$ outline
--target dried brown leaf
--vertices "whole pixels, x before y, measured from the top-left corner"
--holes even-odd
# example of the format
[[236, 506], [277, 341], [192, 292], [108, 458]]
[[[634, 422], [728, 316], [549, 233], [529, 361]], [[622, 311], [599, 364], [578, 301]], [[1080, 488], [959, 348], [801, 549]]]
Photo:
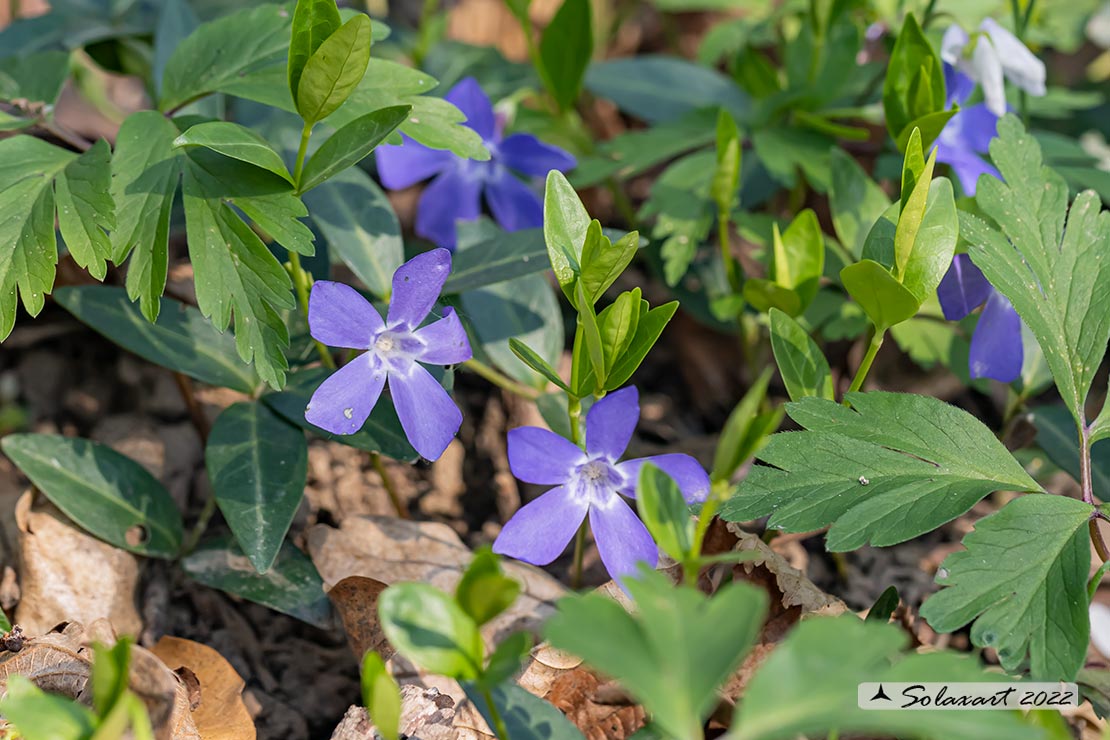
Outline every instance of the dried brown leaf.
[[391, 658], [394, 652], [384, 635], [377, 614], [378, 598], [387, 586], [383, 583], [374, 579], [356, 575], [347, 577], [340, 581], [326, 593], [340, 615], [352, 650], [359, 661], [370, 649], [378, 652], [385, 661]]
[[193, 674], [199, 684], [199, 703], [195, 702], [189, 689], [185, 693], [191, 704], [196, 704], [191, 717], [202, 740], [254, 740], [256, 733], [254, 723], [243, 701], [242, 694], [246, 682], [217, 650], [195, 641], [166, 636], [161, 638], [151, 651], [164, 665], [179, 675], [187, 690], [190, 683], [182, 677], [179, 669], [185, 669]]

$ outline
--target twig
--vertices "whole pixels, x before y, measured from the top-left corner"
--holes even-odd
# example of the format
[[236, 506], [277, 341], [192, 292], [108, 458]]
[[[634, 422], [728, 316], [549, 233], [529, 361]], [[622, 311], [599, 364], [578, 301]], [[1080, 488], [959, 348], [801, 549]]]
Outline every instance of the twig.
[[202, 445], [206, 445], [210, 431], [210, 425], [206, 416], [196, 399], [191, 379], [180, 372], [172, 371], [173, 377], [188, 411], [191, 420], [200, 438]]

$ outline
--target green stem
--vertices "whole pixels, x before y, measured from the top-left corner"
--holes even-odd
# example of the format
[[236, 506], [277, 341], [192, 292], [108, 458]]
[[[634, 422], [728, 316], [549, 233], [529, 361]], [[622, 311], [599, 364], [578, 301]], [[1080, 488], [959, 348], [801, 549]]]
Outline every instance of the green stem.
[[921, 28], [926, 31], [934, 15], [937, 0], [929, 0], [929, 2], [922, 18]]
[[880, 331], [877, 326], [874, 331], [867, 351], [847, 392], [856, 392], [861, 388], [868, 373], [883, 342], [885, 335], [885, 328]]
[[183, 556], [190, 554], [194, 551], [216, 512], [217, 506], [217, 502], [214, 496], [209, 496], [194, 526], [186, 540], [181, 551]]
[[511, 393], [530, 400], [536, 400], [543, 394], [540, 390], [525, 385], [510, 378], [494, 368], [474, 358], [463, 362], [463, 366], [495, 385]]
[[[294, 251], [288, 252], [291, 275], [301, 311], [307, 319], [309, 312], [309, 276], [302, 266], [299, 255]], [[325, 367], [332, 370], [337, 369], [337, 364], [325, 345], [317, 340], [313, 340], [316, 351]]]
[[720, 210], [718, 214], [718, 236], [720, 255], [729, 287], [734, 294], [739, 291], [739, 277], [736, 262], [731, 250], [729, 231], [731, 219], [727, 210]]
[[430, 20], [435, 14], [438, 4], [438, 0], [423, 0], [418, 28], [418, 40], [412, 51], [412, 55], [414, 66], [419, 69], [422, 65], [428, 50], [432, 44], [431, 31], [433, 25]]
[[502, 740], [510, 740], [507, 728], [494, 703], [491, 692], [488, 687], [483, 684], [481, 690], [488, 709], [493, 731], [496, 736]]
[[[584, 519], [576, 534], [575, 542], [571, 585], [574, 590], [581, 587], [586, 533], [589, 521]], [[581, 401], [577, 398], [568, 396], [568, 417], [570, 425], [572, 442], [580, 447], [582, 443], [581, 424]]]
[[303, 128], [293, 174], [295, 183], [296, 182], [299, 188], [307, 151], [312, 129], [312, 125], [305, 121]]
[[407, 509], [403, 503], [392, 481], [391, 477], [388, 473], [378, 452], [370, 452], [372, 466], [378, 474], [381, 480], [383, 488], [385, 489], [398, 516], [403, 519], [407, 519], [411, 518]]

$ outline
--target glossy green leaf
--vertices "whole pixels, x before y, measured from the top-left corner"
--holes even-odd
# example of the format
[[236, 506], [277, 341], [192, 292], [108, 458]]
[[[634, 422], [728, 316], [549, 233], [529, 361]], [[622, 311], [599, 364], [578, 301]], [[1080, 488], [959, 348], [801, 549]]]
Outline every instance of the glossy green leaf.
[[899, 592], [895, 586], [891, 586], [886, 589], [883, 592], [868, 611], [865, 621], [872, 622], [886, 623], [892, 617], [900, 602]]
[[803, 310], [802, 301], [797, 292], [790, 288], [784, 287], [769, 279], [759, 278], [750, 278], [744, 281], [742, 292], [744, 300], [751, 306], [760, 312], [765, 313], [776, 310], [792, 316], [801, 314]]
[[529, 657], [533, 644], [532, 636], [526, 632], [515, 632], [500, 641], [490, 655], [480, 680], [481, 684], [494, 687], [507, 681], [520, 672], [524, 662]]
[[989, 280], [1011, 303], [1039, 342], [1062, 397], [1078, 423], [1085, 424], [1084, 404], [1110, 339], [1110, 213], [1100, 210], [1099, 198], [1090, 190], [1079, 195], [1068, 209], [1068, 188], [1058, 175], [1042, 165], [1040, 148], [1014, 115], [999, 120], [998, 137], [991, 142], [992, 159], [1005, 180], [986, 178], [975, 199], [980, 209], [1000, 227], [995, 229], [976, 216], [961, 212], [960, 231], [969, 242], [969, 256]]
[[807, 398], [787, 406], [788, 415], [808, 431], [774, 434], [758, 456], [767, 465], [754, 467], [737, 492], [723, 507], [722, 518], [742, 522], [771, 514], [769, 525], [793, 532], [810, 531], [828, 526], [827, 547], [833, 551], [853, 550], [864, 545], [888, 546], [932, 530], [968, 511], [977, 502], [996, 490], [1038, 491], [1042, 490], [987, 427], [963, 410], [931, 397], [885, 392], [855, 393], [845, 394], [850, 408], [825, 399]]
[[[490, 689], [494, 704], [505, 723], [508, 735], [514, 740], [584, 740], [582, 733], [567, 719], [566, 715], [552, 704], [534, 695], [511, 681], [506, 681]], [[473, 682], [462, 682], [469, 699], [488, 724], [493, 721], [484, 695]]]
[[172, 145], [179, 132], [173, 122], [154, 111], [141, 111], [128, 117], [120, 127], [112, 160], [110, 195], [116, 206], [116, 228], [111, 234], [114, 264], [120, 265], [130, 256], [127, 272], [126, 287], [131, 300], [139, 300], [144, 316], [152, 321], [157, 318], [167, 278], [170, 217], [180, 172], [181, 153]]
[[4, 698], [0, 700], [0, 713], [17, 729], [22, 740], [84, 740], [92, 736], [97, 726], [95, 715], [85, 706], [56, 694], [44, 692], [23, 675], [14, 675], [8, 680]]
[[510, 349], [522, 362], [553, 383], [567, 392], [571, 390], [547, 360], [540, 356], [537, 352], [514, 337], [508, 339]]
[[873, 260], [881, 265], [889, 271], [894, 270], [895, 260], [895, 253], [894, 240], [900, 213], [900, 202], [894, 201], [882, 212], [865, 235], [861, 258]]
[[548, 89], [562, 111], [570, 110], [577, 99], [587, 67], [593, 54], [593, 29], [591, 8], [589, 0], [563, 0], [562, 5], [544, 30], [539, 47], [539, 55], [542, 62], [541, 74]]
[[799, 401], [807, 396], [835, 400], [832, 374], [827, 360], [814, 340], [795, 320], [782, 311], [771, 309], [770, 316], [771, 342], [776, 362], [791, 401]]
[[302, 193], [316, 187], [334, 175], [360, 162], [404, 121], [412, 109], [410, 105], [388, 107], [366, 114], [345, 125], [328, 138], [312, 156], [304, 167], [299, 188]]
[[844, 268], [839, 275], [845, 288], [871, 319], [877, 330], [881, 332], [910, 318], [915, 314], [920, 304], [915, 295], [900, 283], [880, 264], [872, 260], [866, 259]]
[[94, 643], [90, 682], [92, 690], [92, 701], [94, 709], [101, 718], [105, 717], [117, 703], [124, 699], [128, 690], [131, 653], [131, 638], [124, 636], [110, 647], [99, 643]]
[[830, 156], [831, 177], [830, 206], [834, 228], [838, 239], [857, 260], [862, 256], [864, 242], [873, 225], [890, 205], [890, 201], [881, 187], [868, 176], [853, 157], [839, 148], [834, 148]]
[[684, 562], [690, 557], [694, 533], [694, 524], [688, 507], [675, 481], [657, 466], [649, 463], [641, 466], [637, 486], [636, 506], [640, 516], [659, 548], [676, 562]]
[[[894, 240], [894, 272], [897, 277], [902, 278], [915, 247], [916, 239], [924, 217], [938, 150], [934, 149], [921, 172], [908, 173], [904, 170], [903, 179], [903, 193], [902, 204], [897, 223]], [[908, 198], [905, 194], [908, 185], [911, 189]]]
[[148, 322], [135, 304], [129, 301], [124, 289], [110, 286], [59, 287], [53, 294], [56, 301], [81, 321], [117, 344], [149, 361], [211, 385], [230, 388], [250, 395], [259, 384], [258, 376], [237, 355], [233, 335], [221, 333], [194, 308], [173, 300], [162, 298], [156, 323]]
[[107, 447], [84, 439], [48, 434], [10, 434], [0, 444], [4, 452], [51, 502], [77, 524], [96, 536], [117, 547], [142, 555], [164, 558], [175, 558], [181, 545], [183, 528], [181, 515], [166, 489], [139, 464]]
[[[919, 303], [923, 303], [935, 296], [937, 287], [951, 265], [959, 234], [959, 223], [950, 180], [946, 178], [937, 178], [927, 187], [928, 201], [914, 235], [913, 243], [902, 273], [902, 284], [915, 296]], [[907, 212], [903, 212], [903, 217], [899, 219], [899, 232], [903, 225], [903, 218], [909, 217]], [[900, 248], [896, 234], [896, 249]]]
[[500, 558], [486, 546], [476, 551], [456, 587], [455, 599], [461, 609], [479, 626], [485, 624], [512, 605], [521, 591], [522, 586], [518, 581], [505, 575], [500, 563]]
[[607, 376], [606, 383], [607, 390], [616, 390], [625, 384], [640, 365], [647, 354], [657, 341], [678, 308], [678, 301], [673, 301], [649, 310], [645, 310], [646, 301], [642, 306], [635, 334], [628, 346], [627, 351], [615, 361]]
[[[1037, 430], [1036, 443], [1054, 464], [1070, 475], [1079, 483], [1082, 479], [1082, 475], [1079, 448], [1079, 437], [1074, 420], [1066, 408], [1058, 405], [1037, 407], [1028, 415]], [[1095, 495], [1110, 491], [1110, 443], [1096, 443], [1092, 442], [1091, 451], [1091, 476]]]
[[560, 285], [570, 300], [574, 303], [574, 282], [580, 270], [582, 252], [591, 220], [574, 189], [562, 173], [552, 169], [547, 175], [544, 203], [544, 222], [543, 231], [551, 266]]
[[311, 124], [327, 118], [346, 101], [365, 75], [370, 57], [371, 23], [369, 16], [358, 14], [345, 23], [319, 46], [306, 63], [299, 81], [295, 101], [298, 111], [307, 123]]
[[32, 103], [43, 103], [52, 108], [56, 102], [69, 73], [70, 55], [66, 52], [52, 50], [23, 55], [12, 53], [0, 59], [0, 96], [6, 100], [22, 99]]
[[484, 647], [476, 624], [450, 596], [428, 584], [406, 582], [392, 585], [381, 594], [378, 603], [378, 614], [384, 634], [401, 655], [426, 670], [458, 680], [476, 679], [480, 676], [484, 655]]
[[710, 194], [718, 209], [718, 214], [729, 214], [738, 202], [742, 155], [742, 139], [735, 120], [726, 110], [720, 109], [718, 116], [716, 130], [716, 152], [717, 164], [710, 187]]
[[593, 220], [590, 225], [596, 224], [596, 239], [591, 237], [589, 229], [580, 254], [581, 270], [578, 280], [582, 283], [587, 298], [596, 303], [623, 272], [635, 257], [639, 244], [639, 233], [634, 231], [626, 234], [614, 244], [601, 230], [600, 222]]
[[943, 109], [945, 102], [945, 81], [941, 62], [913, 15], [909, 14], [905, 19], [891, 55], [884, 82], [882, 99], [888, 131], [893, 138], [898, 139], [904, 130], [919, 118]]
[[287, 67], [288, 87], [295, 100], [304, 69], [309, 59], [325, 41], [341, 27], [342, 21], [335, 0], [298, 0], [293, 15]]
[[794, 290], [800, 298], [802, 310], [811, 303], [816, 293], [820, 279], [824, 271], [825, 253], [824, 237], [815, 213], [810, 209], [806, 209], [797, 215], [785, 232], [780, 234], [777, 224], [773, 224], [773, 278], [778, 285]]
[[231, 405], [223, 411], [212, 426], [205, 452], [206, 466], [214, 497], [240, 547], [260, 573], [265, 573], [272, 566], [303, 497], [307, 472], [307, 447], [304, 432], [278, 416], [265, 404], [258, 402], [244, 402]]
[[368, 651], [362, 660], [361, 681], [362, 700], [377, 731], [387, 740], [399, 740], [399, 730], [401, 715], [401, 697], [399, 688], [379, 654], [373, 651]]
[[374, 295], [384, 299], [390, 295], [392, 274], [404, 261], [404, 247], [399, 223], [387, 196], [368, 174], [357, 168], [348, 168], [303, 195], [313, 220], [327, 244], [330, 254], [339, 257]]
[[1110, 438], [1110, 402], [1104, 401], [1103, 409], [1091, 424], [1090, 431], [1090, 440], [1092, 443], [1103, 439]]
[[166, 68], [169, 60], [179, 44], [193, 32], [201, 24], [188, 0], [165, 0], [161, 5], [154, 33], [154, 50], [151, 75], [156, 93], [161, 93]]
[[1095, 509], [1089, 504], [1063, 496], [1033, 495], [1017, 498], [997, 512], [979, 520], [963, 542], [966, 550], [948, 555], [938, 573], [937, 582], [946, 587], [926, 601], [920, 613], [937, 632], [950, 632], [972, 622], [971, 639], [976, 646], [994, 648], [1004, 669], [1014, 672], [1028, 659], [1033, 681], [1074, 680], [1086, 657], [1089, 630], [1087, 588], [1090, 554], [1087, 524]]
[[221, 121], [211, 121], [195, 125], [187, 129], [173, 141], [176, 148], [205, 147], [226, 156], [264, 169], [292, 183], [292, 178], [285, 165], [280, 154], [261, 136], [252, 130], [236, 123]]
[[711, 478], [714, 482], [730, 480], [743, 463], [761, 448], [766, 437], [777, 428], [783, 415], [781, 407], [773, 411], [761, 413], [760, 408], [764, 403], [772, 370], [767, 367], [751, 386], [730, 414], [722, 430], [714, 455]]
[[445, 295], [460, 293], [542, 271], [549, 268], [547, 248], [544, 241], [544, 232], [540, 229], [528, 229], [512, 232], [500, 232], [474, 245], [473, 249], [460, 250], [454, 255], [452, 271], [443, 289]]
[[274, 564], [265, 574], [258, 573], [251, 562], [233, 542], [230, 537], [221, 537], [204, 543], [182, 560], [182, 568], [193, 579], [206, 586], [218, 589], [322, 628], [330, 628], [332, 620], [331, 605], [324, 591], [324, 584], [311, 560], [289, 542], [284, 543]]
[[615, 301], [598, 315], [597, 322], [600, 330], [606, 373], [621, 359], [635, 337], [643, 302], [639, 287], [619, 295]]
[[582, 283], [576, 283], [575, 302], [578, 308], [578, 326], [581, 331], [590, 365], [596, 382], [598, 386], [604, 384], [607, 373], [604, 346], [597, 318], [592, 303], [587, 297]]
[[110, 194], [111, 176], [111, 152], [106, 141], [100, 138], [91, 148], [68, 164], [55, 180], [58, 226], [64, 243], [76, 263], [98, 279], [103, 281], [107, 270], [107, 262], [112, 256], [111, 241], [107, 233], [115, 228], [115, 204]]

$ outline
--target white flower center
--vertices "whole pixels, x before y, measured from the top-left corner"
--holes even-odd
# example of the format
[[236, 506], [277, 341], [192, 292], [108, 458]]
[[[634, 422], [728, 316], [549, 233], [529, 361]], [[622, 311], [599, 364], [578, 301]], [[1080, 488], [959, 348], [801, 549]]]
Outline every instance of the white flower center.
[[596, 460], [584, 465], [580, 472], [582, 479], [588, 482], [597, 484], [597, 482], [608, 478], [609, 474], [609, 466], [602, 461]]
[[395, 349], [396, 342], [393, 336], [387, 333], [383, 333], [375, 342], [375, 347], [378, 352], [384, 354], [389, 354]]

